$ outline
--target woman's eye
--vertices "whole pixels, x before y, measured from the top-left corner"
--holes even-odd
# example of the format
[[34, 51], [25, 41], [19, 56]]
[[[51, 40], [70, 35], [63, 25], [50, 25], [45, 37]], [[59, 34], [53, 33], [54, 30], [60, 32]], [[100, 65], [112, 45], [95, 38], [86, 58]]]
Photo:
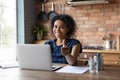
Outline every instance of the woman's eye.
[[63, 26], [60, 28], [64, 29], [66, 27]]
[[55, 25], [54, 28], [64, 29], [65, 27], [66, 26], [61, 26], [59, 27]]
[[57, 26], [54, 26], [54, 28], [57, 28]]

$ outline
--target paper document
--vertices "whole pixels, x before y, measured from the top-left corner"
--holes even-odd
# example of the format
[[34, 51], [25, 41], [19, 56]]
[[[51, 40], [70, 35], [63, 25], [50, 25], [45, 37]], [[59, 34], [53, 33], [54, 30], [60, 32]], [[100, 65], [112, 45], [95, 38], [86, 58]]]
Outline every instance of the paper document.
[[69, 73], [73, 73], [82, 74], [86, 72], [87, 70], [88, 72], [89, 67], [85, 67], [75, 66], [68, 66], [70, 65], [66, 66], [56, 71], [56, 72]]
[[6, 62], [0, 63], [0, 68], [5, 69], [10, 68], [14, 68], [19, 67], [18, 62], [16, 61], [11, 62], [13, 61], [9, 62]]

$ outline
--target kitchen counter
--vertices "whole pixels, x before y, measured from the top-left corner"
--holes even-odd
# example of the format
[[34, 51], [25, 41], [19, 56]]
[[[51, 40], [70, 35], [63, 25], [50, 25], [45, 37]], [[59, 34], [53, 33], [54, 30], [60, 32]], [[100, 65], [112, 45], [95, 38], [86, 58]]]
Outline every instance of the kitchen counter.
[[83, 49], [83, 52], [87, 52], [96, 53], [113, 53], [120, 54], [120, 50], [112, 49], [106, 49], [100, 50], [88, 49]]

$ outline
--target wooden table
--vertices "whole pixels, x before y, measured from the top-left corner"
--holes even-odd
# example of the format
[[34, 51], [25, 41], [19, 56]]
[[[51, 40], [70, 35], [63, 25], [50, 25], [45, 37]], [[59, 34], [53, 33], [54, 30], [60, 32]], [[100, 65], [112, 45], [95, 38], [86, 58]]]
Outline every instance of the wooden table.
[[83, 74], [79, 74], [67, 73], [59, 73], [50, 71], [46, 71], [30, 70], [22, 70], [18, 68], [1, 69], [0, 70], [0, 80], [120, 80], [120, 67], [110, 66], [105, 66], [103, 71], [99, 71], [99, 73], [95, 74], [94, 72], [94, 74], [87, 72]]

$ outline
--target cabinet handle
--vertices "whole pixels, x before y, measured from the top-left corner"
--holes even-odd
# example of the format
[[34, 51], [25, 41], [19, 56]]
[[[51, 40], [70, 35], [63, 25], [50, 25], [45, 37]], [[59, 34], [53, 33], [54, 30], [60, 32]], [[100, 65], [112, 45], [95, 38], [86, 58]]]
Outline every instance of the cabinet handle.
[[120, 59], [120, 56], [117, 58]]

